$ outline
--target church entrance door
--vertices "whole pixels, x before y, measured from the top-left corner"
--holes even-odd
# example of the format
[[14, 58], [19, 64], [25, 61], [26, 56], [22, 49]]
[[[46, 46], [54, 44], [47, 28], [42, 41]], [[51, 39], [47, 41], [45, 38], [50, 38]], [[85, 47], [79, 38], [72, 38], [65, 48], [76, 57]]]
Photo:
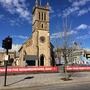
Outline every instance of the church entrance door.
[[41, 55], [40, 58], [40, 66], [44, 66], [44, 55]]

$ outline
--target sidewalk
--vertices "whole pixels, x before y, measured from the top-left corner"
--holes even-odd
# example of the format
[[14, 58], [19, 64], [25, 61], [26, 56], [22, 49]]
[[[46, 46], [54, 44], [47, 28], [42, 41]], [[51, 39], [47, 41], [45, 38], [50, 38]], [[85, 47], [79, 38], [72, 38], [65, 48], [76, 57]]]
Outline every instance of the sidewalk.
[[2, 76], [0, 76], [0, 90], [5, 90], [5, 89], [9, 90], [13, 88], [17, 88], [28, 87], [40, 86], [54, 84], [60, 84], [60, 85], [77, 83], [88, 82], [90, 81], [90, 76], [89, 78], [90, 72], [89, 75], [87, 71], [84, 75], [84, 73], [82, 74], [81, 72], [81, 75], [79, 74], [80, 75], [76, 74], [77, 75], [73, 74], [72, 80], [68, 81], [64, 81], [60, 79], [64, 76], [62, 74], [58, 73], [54, 73], [40, 74], [35, 74], [21, 75], [8, 76], [7, 79], [7, 86], [5, 87], [3, 86], [4, 82], [4, 77]]

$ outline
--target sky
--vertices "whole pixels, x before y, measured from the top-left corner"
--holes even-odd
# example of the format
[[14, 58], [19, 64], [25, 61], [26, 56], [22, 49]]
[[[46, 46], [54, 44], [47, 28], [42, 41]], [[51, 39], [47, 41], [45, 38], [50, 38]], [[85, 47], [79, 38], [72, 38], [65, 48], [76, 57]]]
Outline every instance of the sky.
[[[83, 48], [89, 49], [90, 47], [90, 12], [90, 0], [40, 0], [41, 6], [45, 6], [47, 2], [49, 2], [50, 16], [50, 35], [51, 41], [54, 45], [55, 46], [59, 45], [58, 46], [62, 47], [63, 43], [64, 33], [64, 25], [67, 25], [67, 37], [68, 45], [71, 45], [74, 41], [78, 43], [82, 49]], [[13, 41], [13, 49], [17, 50], [17, 47], [20, 47], [30, 36], [31, 38], [32, 32], [32, 10], [35, 4], [35, 0], [0, 0], [0, 49], [2, 49], [2, 40], [8, 36], [12, 37]]]

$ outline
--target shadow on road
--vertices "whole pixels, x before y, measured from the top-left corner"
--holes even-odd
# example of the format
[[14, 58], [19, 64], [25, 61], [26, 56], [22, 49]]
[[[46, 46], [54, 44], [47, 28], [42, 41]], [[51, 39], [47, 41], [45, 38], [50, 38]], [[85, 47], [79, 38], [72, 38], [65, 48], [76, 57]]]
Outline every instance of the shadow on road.
[[25, 77], [25, 78], [20, 80], [7, 85], [8, 86], [21, 82], [27, 79], [31, 79], [35, 77], [32, 76], [30, 77]]

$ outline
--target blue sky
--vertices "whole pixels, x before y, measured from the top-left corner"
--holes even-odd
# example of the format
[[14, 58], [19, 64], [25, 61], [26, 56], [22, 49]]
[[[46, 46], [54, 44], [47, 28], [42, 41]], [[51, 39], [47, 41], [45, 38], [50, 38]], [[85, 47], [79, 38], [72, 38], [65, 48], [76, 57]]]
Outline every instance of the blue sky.
[[[63, 44], [63, 21], [66, 16], [67, 18], [67, 25], [69, 29], [68, 30], [67, 35], [68, 39], [68, 43], [70, 44], [74, 41], [75, 41], [81, 45], [81, 47], [86, 48], [90, 48], [90, 14], [90, 0], [41, 0], [41, 5], [45, 6], [47, 2], [48, 1], [50, 5], [50, 32], [51, 42], [55, 45], [56, 45], [55, 41], [57, 41], [58, 46], [62, 46]], [[0, 49], [2, 46], [2, 40], [9, 35], [13, 38], [13, 47], [16, 48], [22, 44], [31, 36], [32, 30], [32, 9], [35, 4], [35, 0], [0, 0]], [[60, 36], [61, 34], [61, 38]]]

